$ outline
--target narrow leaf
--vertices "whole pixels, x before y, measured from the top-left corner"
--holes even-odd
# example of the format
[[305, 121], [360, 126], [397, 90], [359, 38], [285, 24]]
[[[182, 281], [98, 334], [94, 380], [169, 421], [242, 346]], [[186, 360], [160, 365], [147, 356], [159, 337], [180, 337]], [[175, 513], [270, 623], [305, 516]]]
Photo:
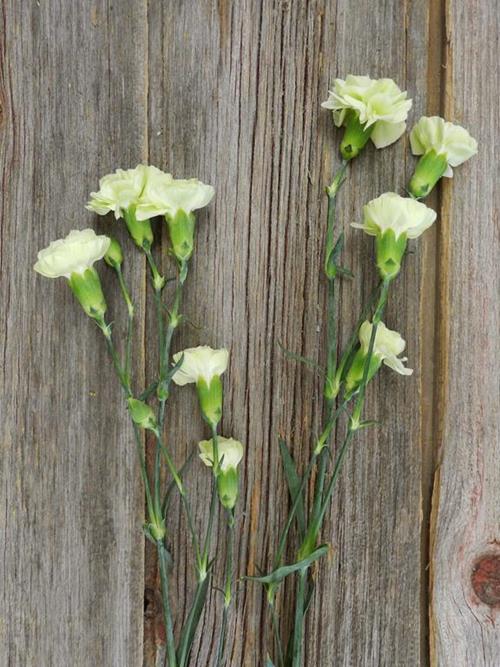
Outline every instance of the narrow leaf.
[[286, 577], [295, 572], [309, 568], [313, 562], [317, 560], [328, 552], [329, 546], [325, 544], [320, 546], [306, 558], [293, 564], [282, 566], [267, 575], [258, 577], [254, 576], [243, 577], [244, 579], [264, 584], [281, 582]]
[[208, 573], [206, 577], [202, 582], [198, 583], [193, 601], [186, 623], [182, 629], [177, 652], [179, 667], [183, 667], [188, 664], [189, 656], [194, 638], [205, 603], [211, 577]]
[[[284, 471], [288, 486], [291, 499], [294, 502], [300, 489], [301, 481], [296, 469], [295, 463], [284, 440], [280, 438], [279, 441], [280, 452], [282, 460]], [[301, 541], [305, 534], [305, 512], [302, 492], [296, 510], [296, 516], [300, 534]]]

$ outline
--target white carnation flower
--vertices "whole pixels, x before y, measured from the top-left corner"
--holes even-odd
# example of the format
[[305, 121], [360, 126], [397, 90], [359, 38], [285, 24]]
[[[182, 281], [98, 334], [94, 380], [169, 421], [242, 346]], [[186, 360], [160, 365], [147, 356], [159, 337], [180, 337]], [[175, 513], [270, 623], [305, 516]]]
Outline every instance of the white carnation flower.
[[[218, 436], [217, 441], [218, 457], [220, 465], [220, 469], [223, 473], [228, 471], [228, 469], [232, 468], [236, 469], [243, 457], [243, 444], [235, 439]], [[200, 457], [204, 464], [209, 467], [213, 467], [214, 456], [213, 455], [213, 440], [204, 440], [199, 443]]]
[[395, 193], [388, 192], [371, 201], [363, 207], [363, 224], [351, 223], [353, 227], [362, 229], [368, 234], [374, 236], [380, 236], [389, 230], [393, 230], [396, 240], [403, 234], [408, 238], [416, 238], [432, 225], [436, 218], [436, 212], [422, 203], [410, 198], [405, 198]]
[[424, 155], [430, 151], [434, 151], [437, 156], [446, 156], [447, 168], [443, 175], [447, 177], [453, 177], [452, 168], [463, 163], [477, 153], [478, 149], [477, 141], [472, 137], [467, 130], [460, 126], [446, 121], [440, 117], [422, 117], [413, 128], [410, 134], [410, 142], [413, 155]]
[[[404, 366], [403, 362], [407, 361], [407, 357], [399, 357], [406, 347], [406, 343], [399, 333], [386, 327], [384, 323], [380, 322], [377, 327], [373, 350], [372, 354], [386, 365], [402, 375], [411, 375], [414, 371]], [[373, 324], [366, 320], [361, 326], [359, 332], [359, 338], [362, 351], [365, 356], [368, 354]]]
[[376, 148], [382, 148], [395, 142], [405, 131], [407, 116], [413, 102], [407, 98], [407, 93], [402, 91], [392, 79], [385, 78], [373, 80], [367, 76], [361, 76], [347, 75], [346, 80], [335, 79], [333, 89], [329, 93], [329, 99], [322, 103], [322, 107], [332, 110], [335, 124], [339, 127], [348, 123], [348, 112], [353, 111], [364, 131], [371, 131], [370, 137]]
[[72, 230], [66, 238], [54, 241], [49, 246], [38, 253], [38, 260], [34, 266], [34, 270], [46, 277], [52, 278], [63, 277], [70, 278], [72, 274], [83, 274], [87, 269], [91, 268], [96, 261], [102, 259], [108, 250], [112, 239], [103, 235], [96, 235], [93, 229]]
[[204, 380], [208, 386], [214, 377], [222, 375], [227, 368], [229, 355], [228, 350], [224, 349], [215, 350], [208, 346], [201, 346], [193, 348], [189, 348], [173, 355], [173, 360], [175, 365], [183, 357], [182, 365], [174, 374], [172, 379], [177, 385], [182, 386], [191, 383], [196, 383], [200, 380]]
[[95, 212], [100, 215], [106, 215], [108, 212], [113, 211], [116, 219], [123, 217], [124, 212], [137, 205], [144, 189], [148, 175], [152, 171], [159, 171], [154, 167], [150, 167], [140, 164], [136, 168], [126, 170], [118, 169], [113, 173], [102, 177], [99, 182], [99, 191], [91, 193], [91, 198], [86, 207], [87, 209]]
[[162, 174], [148, 180], [136, 212], [137, 220], [144, 220], [155, 216], [164, 215], [174, 219], [179, 210], [187, 214], [204, 207], [212, 200], [215, 192], [212, 186], [203, 183], [197, 179], [175, 179], [169, 174]]

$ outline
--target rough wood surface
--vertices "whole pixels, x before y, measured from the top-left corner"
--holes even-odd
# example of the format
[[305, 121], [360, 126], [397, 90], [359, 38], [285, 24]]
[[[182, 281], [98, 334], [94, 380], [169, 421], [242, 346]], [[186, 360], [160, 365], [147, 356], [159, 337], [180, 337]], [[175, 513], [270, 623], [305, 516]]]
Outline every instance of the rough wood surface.
[[[96, 188], [98, 177], [119, 165], [134, 164], [147, 157], [146, 113], [146, 8], [137, 2], [6, 2], [2, 6], [1, 127], [2, 156], [0, 164], [2, 183], [1, 256], [1, 486], [0, 531], [2, 580], [0, 586], [0, 664], [6, 667], [119, 666], [140, 664], [142, 652], [143, 584], [142, 494], [132, 442], [119, 393], [97, 328], [83, 315], [63, 280], [49, 281], [34, 274], [32, 267], [39, 249], [73, 229], [93, 225], [97, 219], [83, 209], [90, 190]], [[141, 306], [144, 268], [141, 262], [127, 270]], [[142, 344], [136, 366], [143, 375]], [[102, 267], [106, 288], [111, 286], [110, 274]], [[110, 298], [110, 312], [115, 315], [118, 299]], [[114, 222], [98, 224], [101, 231]]]
[[[63, 281], [44, 281], [31, 272], [37, 250], [74, 227], [112, 225], [82, 210], [100, 175], [144, 160], [184, 177], [197, 176], [216, 186], [216, 201], [199, 218], [196, 252], [182, 311], [197, 326], [185, 325], [175, 339], [174, 350], [202, 343], [231, 348], [231, 363], [227, 374], [223, 432], [246, 443], [236, 561], [238, 576], [269, 565], [288, 506], [277, 446], [278, 433], [288, 440], [298, 460], [304, 463], [321, 418], [321, 379], [284, 358], [277, 344], [322, 362], [326, 295], [321, 272], [325, 219], [324, 187], [337, 163], [339, 134], [319, 106], [333, 77], [356, 73], [393, 77], [414, 98], [409, 124], [426, 112], [442, 112], [469, 127], [480, 141], [481, 155], [466, 165], [430, 200], [443, 214], [438, 226], [414, 244], [391, 296], [385, 321], [405, 336], [414, 377], [407, 379], [383, 370], [370, 391], [366, 414], [384, 423], [358, 439], [349, 456], [323, 535], [335, 548], [316, 574], [321, 579], [307, 625], [307, 667], [392, 665], [411, 667], [429, 664], [428, 567], [430, 484], [439, 442], [442, 459], [434, 495], [432, 649], [436, 665], [493, 665], [499, 650], [494, 610], [472, 597], [470, 579], [476, 555], [498, 549], [499, 452], [493, 422], [499, 387], [492, 361], [498, 354], [497, 196], [491, 169], [498, 126], [498, 76], [493, 48], [499, 25], [493, 0], [484, 0], [484, 11], [466, 0], [455, 0], [445, 17], [444, 2], [358, 1], [311, 1], [143, 0], [20, 3], [4, 0], [0, 78], [2, 347], [1, 527], [3, 582], [0, 597], [0, 664], [14, 667], [63, 665], [150, 666], [163, 664], [163, 635], [154, 552], [143, 555], [141, 491], [130, 429], [97, 329], [81, 315]], [[357, 275], [341, 289], [342, 341], [375, 281], [372, 240], [348, 227], [369, 199], [391, 189], [402, 193], [414, 163], [406, 139], [381, 152], [369, 147], [352, 168], [338, 204], [340, 225], [348, 232], [344, 261]], [[262, 665], [272, 641], [261, 588], [240, 584], [228, 638], [231, 667]], [[192, 391], [175, 392], [168, 407], [167, 436], [178, 464], [205, 432]], [[131, 258], [126, 270], [142, 314], [147, 311], [147, 343], [140, 330], [135, 365], [139, 379], [155, 375], [154, 308], [145, 288], [146, 266], [128, 244]], [[185, 524], [175, 502], [168, 522], [175, 567], [173, 602], [177, 620], [186, 613], [194, 585]], [[221, 594], [213, 589], [190, 664], [199, 667], [212, 664], [216, 644], [215, 615], [221, 611]], [[210, 477], [197, 461], [186, 476], [200, 530], [206, 523]], [[287, 588], [279, 601], [285, 615], [292, 605]], [[225, 537], [221, 526], [215, 546], [224, 555]], [[484, 589], [484, 568], [475, 571], [475, 583]], [[174, 272], [164, 251], [161, 260], [167, 276]], [[110, 298], [117, 328], [124, 322]], [[110, 294], [112, 277], [101, 268]]]
[[440, 406], [440, 418], [442, 422], [441, 461], [436, 477], [433, 501], [432, 598], [431, 617], [432, 663], [441, 667], [460, 665], [495, 667], [500, 663], [500, 441], [500, 385], [497, 365], [500, 355], [499, 189], [499, 164], [496, 148], [500, 118], [498, 102], [500, 83], [498, 68], [498, 38], [500, 23], [497, 3], [492, 1], [480, 4], [452, 2], [447, 11], [448, 62], [445, 107], [446, 116], [474, 129], [479, 142], [479, 155], [456, 174], [455, 178], [445, 186], [442, 215], [443, 257], [442, 275], [444, 279], [441, 309], [445, 342], [443, 370], [440, 380], [446, 391]]

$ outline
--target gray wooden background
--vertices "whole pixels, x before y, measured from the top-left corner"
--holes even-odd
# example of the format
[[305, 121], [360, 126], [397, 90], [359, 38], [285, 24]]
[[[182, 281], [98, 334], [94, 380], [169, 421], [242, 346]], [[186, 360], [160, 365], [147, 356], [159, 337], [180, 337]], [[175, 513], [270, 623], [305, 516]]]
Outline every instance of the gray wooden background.
[[[130, 427], [96, 327], [80, 313], [63, 281], [43, 280], [31, 271], [38, 249], [76, 227], [93, 226], [126, 237], [113, 219], [98, 220], [82, 207], [101, 174], [146, 160], [179, 176], [197, 176], [216, 186], [216, 202], [199, 219], [198, 246], [183, 311], [202, 329], [186, 326], [175, 340], [175, 349], [200, 342], [231, 347], [223, 430], [247, 444], [236, 559], [239, 576], [268, 565], [288, 506], [277, 446], [278, 433], [286, 437], [300, 461], [305, 461], [320, 414], [320, 385], [314, 375], [284, 358], [276, 343], [321, 361], [325, 318], [325, 285], [320, 273], [325, 207], [322, 191], [336, 162], [339, 137], [321, 104], [334, 77], [354, 73], [393, 77], [414, 100], [410, 123], [424, 113], [439, 113], [466, 126], [479, 141], [480, 153], [440, 186], [429, 202], [439, 212], [437, 225], [414, 245], [390, 303], [385, 321], [405, 334], [414, 376], [408, 380], [384, 370], [371, 388], [367, 413], [384, 424], [360, 438], [349, 455], [324, 533], [335, 553], [319, 567], [320, 581], [307, 631], [307, 666], [494, 667], [500, 665], [500, 605], [499, 278], [499, 14], [496, 0], [234, 0], [24, 0], [3, 0], [0, 79], [1, 279], [0, 665], [4, 667], [150, 667], [160, 660], [163, 638], [154, 555], [145, 550], [141, 533], [142, 497]], [[362, 204], [386, 190], [403, 191], [414, 162], [406, 138], [377, 154], [370, 146], [354, 165], [339, 200], [341, 225], [359, 218]], [[271, 638], [260, 588], [241, 586], [229, 634], [231, 666], [261, 665]], [[374, 281], [371, 240], [348, 231], [345, 258], [357, 280], [343, 283], [341, 336], [345, 337]], [[128, 245], [127, 274], [147, 325], [137, 340], [134, 365], [139, 382], [154, 374], [154, 320], [144, 261]], [[177, 462], [206, 431], [198, 417], [192, 392], [175, 396], [168, 429]], [[175, 507], [171, 524], [176, 565], [175, 614], [184, 614], [192, 591], [185, 528]], [[214, 653], [214, 613], [220, 610], [220, 596], [214, 591], [191, 661], [199, 667], [211, 664]], [[196, 465], [187, 480], [198, 501], [198, 524], [203, 525], [209, 477]], [[101, 267], [117, 328], [123, 324], [108, 273]]]

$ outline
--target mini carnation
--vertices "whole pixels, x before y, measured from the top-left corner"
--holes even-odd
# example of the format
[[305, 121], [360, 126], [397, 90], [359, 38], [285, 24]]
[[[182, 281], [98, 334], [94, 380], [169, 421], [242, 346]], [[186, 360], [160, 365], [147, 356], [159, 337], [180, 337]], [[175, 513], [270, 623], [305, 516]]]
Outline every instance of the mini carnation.
[[205, 184], [197, 179], [174, 179], [171, 175], [160, 172], [154, 175], [147, 181], [141, 201], [136, 209], [137, 220], [142, 220], [161, 215], [165, 215], [173, 219], [179, 211], [189, 214], [209, 204], [215, 193], [214, 188], [210, 185]]
[[421, 157], [409, 185], [409, 191], [414, 197], [419, 198], [426, 196], [430, 192], [441, 177], [453, 177], [452, 167], [460, 165], [477, 153], [477, 141], [462, 127], [446, 121], [440, 117], [421, 117], [410, 133], [410, 143], [413, 154]]
[[88, 269], [92, 268], [94, 263], [104, 257], [108, 250], [112, 239], [103, 235], [96, 235], [93, 229], [85, 229], [83, 230], [72, 230], [65, 238], [54, 241], [46, 248], [38, 252], [38, 260], [34, 266], [34, 270], [44, 276], [50, 278], [64, 277], [70, 278], [72, 274], [82, 274]]
[[412, 102], [391, 78], [374, 79], [364, 76], [348, 75], [345, 80], [335, 79], [333, 89], [329, 93], [329, 99], [322, 103], [322, 107], [332, 110], [335, 124], [339, 127], [343, 125], [347, 128], [341, 147], [343, 158], [350, 159], [356, 156], [370, 138], [376, 148], [382, 148], [395, 142], [403, 133], [406, 127], [406, 121]]
[[114, 173], [106, 175], [99, 180], [99, 191], [91, 193], [91, 198], [86, 207], [88, 209], [100, 215], [105, 215], [113, 210], [116, 220], [123, 216], [124, 212], [134, 207], [138, 204], [145, 186], [149, 171], [156, 168], [140, 164], [136, 168], [124, 170], [118, 168]]
[[[241, 442], [231, 438], [226, 438], [222, 436], [218, 436], [217, 441], [218, 459], [221, 471], [225, 472], [232, 468], [237, 468], [243, 457], [243, 446]], [[199, 443], [200, 457], [204, 464], [209, 467], [213, 467], [214, 456], [213, 455], [213, 440], [204, 440]]]
[[416, 238], [432, 225], [436, 218], [436, 212], [426, 206], [422, 203], [410, 198], [404, 198], [395, 193], [388, 192], [367, 203], [363, 208], [363, 223], [351, 223], [353, 227], [363, 229], [368, 235], [375, 236], [376, 256], [377, 266], [382, 279], [392, 280], [396, 277], [400, 270], [408, 239]]
[[182, 363], [180, 367], [174, 374], [172, 379], [177, 384], [181, 386], [191, 383], [196, 383], [203, 379], [209, 386], [213, 377], [222, 375], [227, 368], [229, 354], [226, 349], [221, 349], [215, 350], [208, 346], [198, 346], [200, 347], [189, 348], [172, 356], [175, 365], [182, 359]]
[[[407, 361], [407, 357], [400, 357], [406, 346], [405, 341], [398, 332], [388, 329], [383, 322], [379, 322], [377, 328], [367, 376], [367, 381], [371, 380], [383, 363], [402, 375], [411, 375], [414, 371], [406, 367], [403, 362]], [[357, 390], [363, 380], [373, 327], [372, 322], [364, 321], [359, 330], [360, 347], [355, 355], [345, 379], [346, 396], [350, 395]]]
[[396, 239], [403, 234], [408, 238], [416, 238], [432, 225], [436, 218], [436, 212], [425, 205], [410, 198], [405, 198], [395, 193], [388, 192], [371, 201], [363, 207], [363, 223], [351, 223], [353, 227], [364, 230], [368, 235], [378, 236], [389, 230], [393, 231]]

